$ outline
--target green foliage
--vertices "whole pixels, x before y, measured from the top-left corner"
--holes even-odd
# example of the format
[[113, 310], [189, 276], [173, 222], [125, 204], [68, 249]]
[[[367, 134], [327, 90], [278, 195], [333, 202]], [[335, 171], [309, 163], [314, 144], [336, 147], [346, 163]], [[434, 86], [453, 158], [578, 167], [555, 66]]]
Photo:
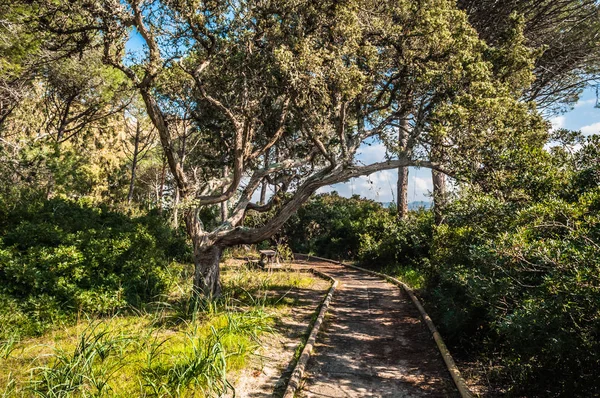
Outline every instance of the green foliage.
[[370, 218], [377, 214], [383, 217], [386, 210], [379, 204], [373, 201], [361, 199], [357, 196], [349, 199], [341, 197], [336, 193], [317, 195], [311, 199], [288, 221], [283, 230], [283, 234], [289, 239], [289, 244], [294, 252], [311, 253], [330, 258], [341, 259], [353, 259], [358, 255], [363, 229], [371, 222]]
[[92, 207], [84, 202], [77, 202], [55, 199], [48, 201], [37, 201], [7, 212], [0, 223], [0, 297], [4, 304], [1, 316], [9, 317], [8, 324], [3, 322], [1, 336], [7, 336], [11, 331], [20, 330], [24, 335], [40, 333], [46, 326], [80, 311], [107, 315], [128, 306], [139, 306], [164, 292], [169, 282], [169, 274], [165, 271], [169, 261], [176, 259], [186, 259], [189, 254], [184, 240], [174, 234], [160, 218], [149, 216], [134, 219], [100, 208]]
[[501, 367], [500, 380], [511, 380], [510, 394], [532, 396], [542, 393], [547, 396], [596, 396], [600, 391], [600, 380], [593, 370], [600, 368], [600, 305], [600, 216], [600, 185], [588, 176], [597, 174], [598, 162], [581, 162], [598, 149], [597, 139], [579, 141], [585, 146], [573, 155], [567, 155], [560, 146], [553, 149], [554, 159], [564, 169], [553, 176], [564, 176], [563, 187], [544, 192], [529, 192], [529, 197], [539, 197], [536, 201], [510, 200], [476, 191], [464, 191], [460, 199], [451, 204], [447, 210], [446, 223], [435, 231], [431, 252], [431, 268], [428, 273], [426, 297], [437, 323], [448, 341], [488, 357]]
[[433, 232], [433, 212], [425, 210], [410, 212], [405, 219], [399, 220], [395, 211], [379, 212], [369, 218], [362, 229], [359, 254], [358, 259], [364, 266], [382, 269], [386, 268], [391, 272], [401, 272], [401, 268], [420, 270], [426, 264]]
[[597, 41], [597, 35], [600, 28], [600, 21], [597, 17], [600, 6], [597, 1], [577, 0], [457, 0], [457, 6], [468, 13], [470, 23], [478, 32], [480, 37], [488, 43], [501, 43], [512, 39], [515, 22], [523, 23], [525, 40], [528, 45], [540, 52], [534, 70], [536, 79], [524, 95], [528, 100], [536, 100], [538, 104], [553, 113], [559, 113], [576, 103], [587, 82], [598, 76], [598, 59], [599, 49]]
[[587, 193], [574, 203], [553, 199], [515, 209], [514, 205], [486, 197], [465, 197], [449, 211], [459, 217], [451, 217], [446, 225], [438, 229], [433, 247], [436, 278], [430, 280], [428, 301], [435, 309], [434, 314], [443, 333], [454, 343], [470, 341], [471, 348], [484, 343], [488, 355], [495, 353], [505, 367], [504, 372], [514, 380], [513, 392], [524, 395], [546, 390], [554, 395], [568, 393], [586, 397], [598, 392], [600, 380], [588, 370], [599, 368], [600, 343], [597, 337], [600, 329], [600, 264], [598, 260], [600, 228], [600, 221], [594, 208], [600, 204], [600, 189], [595, 189]]
[[88, 392], [95, 396], [101, 396], [110, 389], [108, 384], [112, 376], [123, 367], [122, 358], [112, 360], [116, 351], [124, 349], [133, 340], [124, 337], [111, 335], [110, 331], [106, 328], [102, 329], [100, 324], [91, 324], [81, 334], [75, 348], [71, 353], [58, 349], [54, 352], [54, 360], [51, 366], [46, 366], [33, 370], [38, 379], [33, 380], [30, 387], [35, 395], [48, 398], [69, 397], [81, 392]]

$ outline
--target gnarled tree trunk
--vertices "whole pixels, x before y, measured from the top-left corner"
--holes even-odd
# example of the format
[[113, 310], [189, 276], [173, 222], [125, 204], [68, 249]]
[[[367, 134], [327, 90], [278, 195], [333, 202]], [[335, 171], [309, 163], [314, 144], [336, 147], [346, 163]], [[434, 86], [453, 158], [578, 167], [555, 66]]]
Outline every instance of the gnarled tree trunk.
[[194, 262], [195, 266], [194, 281], [194, 290], [195, 294], [200, 294], [206, 298], [213, 299], [221, 296], [220, 271], [220, 262], [223, 249], [216, 245], [194, 247]]
[[195, 209], [187, 209], [185, 216], [185, 220], [187, 232], [192, 241], [193, 254], [193, 258], [195, 269], [194, 274], [193, 293], [196, 298], [202, 296], [210, 300], [219, 297], [221, 293], [220, 276], [220, 268], [219, 266], [223, 249], [222, 247], [214, 244], [208, 238], [206, 234], [203, 230]]

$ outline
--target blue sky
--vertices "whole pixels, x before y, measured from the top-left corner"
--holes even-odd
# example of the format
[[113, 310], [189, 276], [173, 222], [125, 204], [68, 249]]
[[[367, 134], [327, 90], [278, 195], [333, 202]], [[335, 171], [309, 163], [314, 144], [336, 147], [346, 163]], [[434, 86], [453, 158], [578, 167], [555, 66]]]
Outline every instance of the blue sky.
[[550, 118], [554, 128], [565, 128], [571, 130], [580, 130], [584, 135], [596, 134], [600, 133], [600, 108], [595, 108], [596, 100], [596, 94], [595, 90], [592, 86], [584, 92], [579, 102], [574, 107], [572, 110], [564, 114]]
[[[340, 195], [348, 197], [355, 193], [367, 198], [382, 202], [395, 202], [395, 190], [397, 179], [397, 173], [395, 169], [372, 174], [372, 176], [358, 178], [348, 182], [322, 188], [318, 192], [326, 192], [337, 191]], [[552, 124], [553, 128], [565, 128], [571, 130], [580, 130], [584, 135], [600, 134], [600, 109], [595, 108], [596, 100], [596, 89], [590, 86], [582, 95], [578, 103], [569, 111], [561, 115], [553, 116], [548, 119]], [[409, 168], [409, 181], [408, 196], [409, 202], [418, 201], [431, 201], [430, 195], [432, 188], [431, 172], [427, 169]], [[364, 162], [383, 161], [385, 157], [385, 148], [381, 145], [376, 145], [369, 147], [362, 147], [358, 159]]]

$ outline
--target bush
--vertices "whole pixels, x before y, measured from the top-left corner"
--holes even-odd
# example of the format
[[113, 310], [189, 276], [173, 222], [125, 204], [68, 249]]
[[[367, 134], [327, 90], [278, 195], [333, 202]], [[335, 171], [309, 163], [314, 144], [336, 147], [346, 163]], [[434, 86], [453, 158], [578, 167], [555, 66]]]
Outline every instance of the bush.
[[388, 211], [375, 214], [369, 218], [362, 229], [358, 259], [364, 266], [371, 267], [392, 269], [405, 268], [421, 269], [427, 261], [433, 232], [433, 212], [426, 210], [412, 211], [406, 218], [400, 221], [394, 211]]
[[373, 217], [383, 217], [388, 211], [379, 204], [370, 200], [362, 199], [357, 196], [350, 198], [341, 197], [335, 193], [316, 195], [300, 208], [297, 213], [285, 225], [282, 233], [288, 238], [290, 246], [294, 252], [305, 253], [310, 253], [334, 259], [353, 259], [358, 256], [361, 238], [365, 227]]
[[[10, 212], [1, 227], [0, 234], [0, 297], [9, 302], [15, 311], [15, 322], [3, 325], [1, 335], [6, 334], [9, 329], [20, 329], [25, 335], [39, 333], [47, 325], [58, 319], [81, 311], [99, 314], [107, 314], [129, 306], [139, 306], [164, 292], [169, 280], [166, 268], [170, 261], [187, 259], [188, 253], [184, 238], [178, 236], [171, 231], [163, 220], [155, 216], [148, 216], [134, 219], [100, 208], [95, 208], [84, 203], [55, 199], [48, 201], [34, 202]], [[38, 323], [40, 327], [25, 327], [17, 320], [25, 315], [33, 325]]]
[[436, 230], [432, 251], [433, 277], [428, 280], [428, 303], [442, 332], [450, 342], [483, 354], [502, 366], [500, 376], [510, 381], [510, 394], [532, 396], [594, 396], [600, 393], [600, 379], [592, 369], [600, 369], [600, 257], [600, 218], [597, 210], [600, 203], [600, 188], [584, 193], [575, 204], [555, 198], [516, 209], [514, 205], [485, 195], [466, 197], [450, 206], [448, 224]]

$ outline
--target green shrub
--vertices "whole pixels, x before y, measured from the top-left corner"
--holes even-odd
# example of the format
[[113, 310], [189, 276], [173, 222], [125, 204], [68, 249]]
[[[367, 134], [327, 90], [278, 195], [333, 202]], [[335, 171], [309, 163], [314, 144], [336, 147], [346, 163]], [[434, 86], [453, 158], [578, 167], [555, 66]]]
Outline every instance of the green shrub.
[[289, 244], [294, 252], [311, 253], [325, 257], [336, 259], [353, 259], [358, 256], [361, 238], [364, 228], [372, 217], [381, 216], [388, 211], [379, 204], [370, 200], [362, 199], [357, 196], [350, 198], [341, 197], [335, 193], [316, 195], [300, 208], [297, 213], [285, 225], [282, 233], [288, 238]]
[[500, 376], [511, 381], [510, 394], [536, 396], [543, 392], [545, 396], [596, 396], [600, 391], [600, 379], [594, 370], [600, 368], [600, 219], [596, 209], [600, 202], [600, 189], [596, 188], [582, 195], [575, 204], [553, 198], [517, 209], [513, 204], [485, 196], [466, 197], [452, 205], [447, 225], [436, 230], [433, 248], [433, 277], [428, 280], [427, 298], [432, 315], [449, 342], [482, 353], [501, 366]]
[[431, 211], [425, 210], [421, 210], [414, 212], [410, 212], [407, 218], [399, 221], [394, 211], [389, 211], [376, 213], [366, 220], [365, 225], [361, 228], [359, 252], [357, 258], [363, 266], [385, 269], [390, 271], [404, 269], [422, 270], [424, 265], [427, 261], [433, 232], [433, 215]]
[[[165, 221], [155, 216], [148, 216], [135, 219], [81, 202], [54, 199], [49, 201], [34, 202], [10, 212], [0, 231], [0, 295], [18, 307], [16, 313], [26, 316], [32, 324], [46, 325], [71, 314], [83, 311], [98, 314], [108, 314], [129, 306], [139, 306], [154, 299], [158, 295], [165, 292], [170, 277], [165, 267], [173, 260], [188, 260], [189, 254], [184, 238], [177, 235], [166, 225]], [[25, 335], [39, 333], [44, 327], [26, 326], [19, 320], [21, 315], [15, 315], [15, 321], [22, 326], [13, 326]], [[11, 328], [3, 325], [1, 335]]]

